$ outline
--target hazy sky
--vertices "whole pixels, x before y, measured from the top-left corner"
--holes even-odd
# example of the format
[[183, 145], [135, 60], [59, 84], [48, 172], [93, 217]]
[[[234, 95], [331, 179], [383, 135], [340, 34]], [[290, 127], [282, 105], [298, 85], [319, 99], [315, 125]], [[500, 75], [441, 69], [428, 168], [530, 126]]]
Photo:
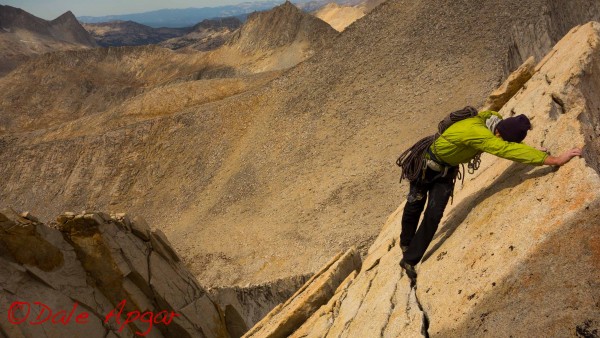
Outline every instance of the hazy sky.
[[260, 0], [153, 0], [0, 0], [0, 4], [7, 5], [20, 8], [34, 15], [47, 20], [53, 19], [70, 9], [77, 16], [101, 16], [115, 14], [124, 14], [144, 12], [158, 9], [169, 8], [210, 7], [215, 7], [246, 2], [260, 2]]

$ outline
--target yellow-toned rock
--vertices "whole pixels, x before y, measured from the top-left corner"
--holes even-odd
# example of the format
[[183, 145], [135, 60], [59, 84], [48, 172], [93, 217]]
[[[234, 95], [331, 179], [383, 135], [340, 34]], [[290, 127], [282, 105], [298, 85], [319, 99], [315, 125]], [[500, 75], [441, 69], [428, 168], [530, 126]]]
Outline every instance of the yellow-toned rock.
[[600, 329], [600, 184], [598, 160], [600, 149], [597, 139], [600, 126], [600, 23], [591, 23], [572, 29], [536, 67], [536, 73], [500, 111], [502, 115], [525, 114], [531, 118], [534, 127], [526, 139], [526, 143], [547, 148], [555, 154], [576, 146], [584, 147], [583, 158], [577, 158], [559, 168], [522, 165], [484, 154], [482, 166], [474, 175], [467, 178], [463, 188], [458, 182], [453, 204], [449, 205], [438, 231], [418, 270], [417, 281], [413, 286], [398, 265], [401, 255], [398, 243], [403, 204], [390, 216], [370, 250], [359, 273], [343, 282], [332, 298], [291, 335], [295, 337], [510, 337], [594, 337]]
[[591, 140], [596, 137], [587, 130], [599, 117], [600, 72], [594, 71], [600, 67], [600, 23], [592, 23], [572, 29], [537, 67], [537, 72], [526, 85], [500, 112], [505, 116], [512, 114], [526, 114], [534, 125], [525, 142], [535, 146], [542, 146], [557, 154], [576, 146], [585, 146], [584, 158], [573, 160], [559, 169], [521, 165], [489, 156], [484, 157], [485, 167], [455, 195], [455, 202], [448, 212], [419, 272], [418, 295], [430, 319], [429, 333], [431, 337], [496, 336], [542, 336], [563, 337], [600, 328], [600, 271], [599, 232], [600, 182], [597, 163], [589, 162], [588, 158], [597, 158], [600, 148]]
[[273, 309], [268, 315], [245, 334], [244, 337], [255, 337], [265, 338], [286, 337], [292, 333], [310, 317], [319, 307], [323, 305], [331, 298], [338, 287], [346, 278], [350, 274], [354, 271], [360, 269], [360, 257], [357, 251], [353, 248], [343, 254], [341, 253], [337, 255], [317, 273], [286, 302]]
[[490, 110], [497, 111], [501, 109], [508, 100], [513, 97], [534, 74], [535, 72], [535, 60], [533, 56], [531, 56], [516, 70], [508, 77], [498, 89], [491, 93], [481, 110]]

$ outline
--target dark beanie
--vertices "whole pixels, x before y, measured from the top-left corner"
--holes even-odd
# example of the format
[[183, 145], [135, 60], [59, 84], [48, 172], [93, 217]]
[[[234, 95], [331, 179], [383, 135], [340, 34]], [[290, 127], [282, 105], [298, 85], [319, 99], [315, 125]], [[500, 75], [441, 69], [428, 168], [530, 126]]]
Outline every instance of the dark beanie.
[[531, 128], [531, 124], [529, 119], [524, 115], [523, 114], [516, 116], [507, 118], [499, 122], [496, 128], [500, 135], [505, 141], [518, 143], [522, 142], [525, 138], [529, 129]]

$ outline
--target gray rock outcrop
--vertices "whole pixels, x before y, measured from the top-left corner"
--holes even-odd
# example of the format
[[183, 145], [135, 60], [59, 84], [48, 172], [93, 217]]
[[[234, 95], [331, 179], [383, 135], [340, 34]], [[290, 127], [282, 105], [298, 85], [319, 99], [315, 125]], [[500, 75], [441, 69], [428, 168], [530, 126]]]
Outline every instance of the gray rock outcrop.
[[140, 217], [132, 220], [125, 214], [109, 215], [100, 212], [62, 213], [52, 227], [44, 225], [27, 213], [20, 215], [8, 209], [0, 213], [0, 336], [9, 338], [18, 337], [129, 337], [137, 336], [158, 337], [228, 337], [223, 314], [184, 266], [161, 231], [152, 231]]

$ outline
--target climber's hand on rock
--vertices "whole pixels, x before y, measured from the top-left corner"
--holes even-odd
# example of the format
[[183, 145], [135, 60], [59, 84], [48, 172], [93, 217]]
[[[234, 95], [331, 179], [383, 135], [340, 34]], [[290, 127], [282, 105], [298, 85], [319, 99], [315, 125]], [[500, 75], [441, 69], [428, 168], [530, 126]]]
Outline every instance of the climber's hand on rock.
[[577, 156], [581, 156], [581, 148], [574, 148], [567, 151], [556, 157], [552, 156], [548, 156], [544, 162], [544, 164], [549, 165], [556, 165], [561, 166], [565, 164], [570, 161], [573, 157]]

